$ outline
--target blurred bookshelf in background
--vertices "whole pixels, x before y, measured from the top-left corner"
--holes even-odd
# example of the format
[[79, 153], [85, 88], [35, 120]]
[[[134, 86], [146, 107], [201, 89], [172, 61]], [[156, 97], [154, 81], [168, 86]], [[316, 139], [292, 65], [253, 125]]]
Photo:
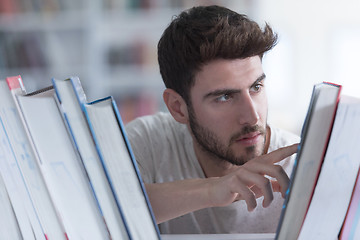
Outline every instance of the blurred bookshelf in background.
[[110, 94], [116, 99], [123, 119], [125, 123], [138, 116], [150, 114], [159, 110], [166, 110], [162, 100], [162, 94], [164, 87], [158, 68], [156, 47], [163, 31], [170, 22], [173, 16], [178, 14], [183, 10], [199, 4], [219, 4], [230, 7], [237, 6], [248, 12], [252, 6], [251, 1], [201, 1], [179, 0], [174, 1], [162, 0], [61, 0], [0, 0], [0, 78], [21, 74], [28, 92], [47, 86], [51, 83], [51, 78], [64, 79], [74, 75], [79, 77], [90, 101]]
[[[279, 43], [264, 59], [264, 68], [267, 78], [267, 89], [269, 101], [269, 122], [299, 134], [305, 116], [313, 85], [323, 81], [329, 81], [343, 85], [345, 93], [358, 96], [360, 91], [360, 83], [357, 79], [360, 33], [360, 18], [358, 12], [360, 0], [333, 1], [322, 0], [316, 1], [306, 0], [294, 2], [283, 0], [145, 0], [0, 0], [0, 78], [16, 75], [22, 75], [28, 92], [49, 85], [51, 78], [63, 79], [72, 76], [79, 76], [89, 99], [93, 100], [108, 95], [115, 96], [124, 119], [130, 120], [139, 115], [148, 114], [158, 110], [166, 110], [162, 100], [162, 93], [164, 88], [158, 68], [156, 47], [162, 33], [173, 17], [182, 11], [196, 5], [207, 4], [216, 4], [228, 7], [238, 12], [246, 14], [260, 24], [269, 23], [279, 35]], [[325, 4], [327, 11], [322, 10]]]

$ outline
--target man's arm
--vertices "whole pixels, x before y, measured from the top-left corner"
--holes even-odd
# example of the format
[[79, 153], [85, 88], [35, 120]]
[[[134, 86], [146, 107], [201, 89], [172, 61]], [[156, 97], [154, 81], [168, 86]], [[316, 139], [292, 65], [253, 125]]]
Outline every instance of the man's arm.
[[[257, 157], [248, 162], [240, 167], [235, 171], [222, 177], [199, 179], [190, 179], [165, 183], [149, 184], [145, 184], [146, 189], [157, 223], [163, 222], [197, 210], [209, 207], [225, 206], [239, 200], [245, 200], [249, 211], [254, 210], [257, 204], [255, 199], [264, 195], [263, 206], [265, 207], [269, 206], [273, 199], [273, 192], [281, 192], [284, 197], [289, 184], [289, 179], [282, 167], [274, 164], [293, 154], [297, 151], [297, 144], [289, 146], [279, 149], [271, 153]], [[277, 181], [270, 181], [265, 175], [275, 178]]]

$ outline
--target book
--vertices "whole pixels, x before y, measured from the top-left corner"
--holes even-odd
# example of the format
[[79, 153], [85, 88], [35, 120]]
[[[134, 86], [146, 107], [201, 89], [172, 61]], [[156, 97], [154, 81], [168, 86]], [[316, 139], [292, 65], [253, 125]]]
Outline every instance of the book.
[[[11, 129], [7, 124], [8, 120], [16, 125], [16, 108], [14, 105], [8, 84], [5, 80], [0, 80], [0, 152], [1, 150], [0, 159], [0, 171], [10, 199], [13, 207], [14, 213], [17, 219], [22, 236], [26, 239], [46, 239], [46, 234], [42, 225], [38, 214], [35, 210], [36, 205], [30, 195], [30, 190], [19, 166], [21, 165], [21, 161], [17, 161], [16, 144], [15, 146], [11, 144], [12, 134], [11, 132], [15, 132], [19, 129]], [[20, 156], [23, 160], [27, 161], [27, 155]], [[21, 141], [18, 145], [22, 145]], [[30, 167], [31, 162], [28, 163]]]
[[67, 125], [81, 158], [82, 164], [84, 165], [102, 214], [109, 231], [112, 240], [120, 239], [122, 240], [129, 239], [129, 235], [124, 222], [121, 207], [117, 202], [107, 178], [104, 170], [84, 114], [81, 108], [82, 104], [86, 102], [86, 97], [80, 81], [78, 77], [72, 77], [65, 80], [53, 79], [52, 80], [59, 106], [64, 117], [65, 122]]
[[17, 94], [25, 94], [25, 90], [22, 81], [21, 76], [7, 77], [6, 79], [8, 87], [8, 91], [3, 92], [4, 95], [8, 96], [8, 100], [2, 102], [2, 106], [0, 116], [2, 116], [2, 121], [7, 133], [8, 138], [17, 163], [20, 170], [30, 197], [44, 229], [46, 237], [50, 239], [54, 238], [59, 239], [65, 239], [67, 238], [65, 230], [52, 200], [41, 171], [39, 164], [36, 159], [32, 148], [21, 120], [20, 116], [17, 111], [16, 101], [13, 97]]
[[41, 225], [37, 214], [35, 211], [33, 203], [31, 200], [18, 167], [15, 159], [10, 145], [7, 139], [6, 134], [3, 130], [3, 128], [0, 128], [1, 145], [0, 160], [0, 170], [3, 177], [4, 182], [17, 219], [22, 236], [27, 239], [45, 239], [45, 233]]
[[284, 204], [275, 238], [279, 240], [297, 239], [310, 203], [328, 144], [329, 139], [331, 132], [342, 86], [323, 82], [314, 86], [307, 114], [301, 134], [301, 139], [295, 162], [294, 168], [290, 177], [290, 184], [285, 199]]
[[34, 150], [35, 156], [42, 170], [42, 175], [47, 183], [48, 189], [62, 221], [67, 235], [69, 239], [110, 239], [107, 229], [99, 210], [95, 198], [85, 171], [81, 163], [77, 152], [73, 144], [56, 101], [54, 88], [50, 86], [28, 94], [23, 94], [15, 93], [19, 115], [20, 115], [28, 137]]
[[91, 102], [83, 104], [83, 108], [94, 140], [104, 169], [109, 182], [117, 200], [122, 208], [124, 217], [126, 222], [129, 233], [132, 239], [160, 239], [160, 235], [154, 217], [139, 171], [125, 133], [122, 121], [115, 102], [111, 96]]
[[[19, 226], [12, 204], [10, 200], [9, 195], [4, 182], [0, 170], [0, 213], [1, 211], [0, 218], [0, 239], [7, 239], [18, 240], [22, 239], [22, 235]], [[1, 152], [2, 150], [0, 148], [0, 161], [3, 161], [2, 156], [3, 156]]]
[[360, 171], [358, 171], [358, 173], [356, 183], [353, 189], [353, 191], [348, 210], [347, 211], [345, 218], [339, 237], [340, 240], [355, 240], [360, 238]]
[[325, 157], [322, 164], [320, 173], [312, 199], [299, 235], [298, 239], [332, 239], [339, 234], [350, 201], [360, 164], [360, 150], [359, 146], [360, 140], [360, 128], [356, 127], [360, 122], [360, 99], [343, 95], [340, 99], [337, 109], [335, 119]]

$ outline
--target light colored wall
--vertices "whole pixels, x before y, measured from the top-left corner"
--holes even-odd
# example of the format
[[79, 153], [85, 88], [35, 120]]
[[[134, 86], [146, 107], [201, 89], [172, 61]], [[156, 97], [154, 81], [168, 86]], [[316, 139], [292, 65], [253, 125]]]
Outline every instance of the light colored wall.
[[268, 92], [270, 104], [269, 117], [271, 121], [292, 131], [299, 133], [307, 110], [313, 85], [323, 81], [329, 81], [343, 85], [343, 93], [360, 97], [360, 79], [358, 75], [360, 50], [360, 1], [352, 0], [335, 1], [331, 0], [303, 0], [299, 1], [279, 0], [256, 0], [253, 6], [253, 17], [260, 23], [267, 21], [279, 34], [279, 45], [264, 58], [264, 66], [267, 76]]

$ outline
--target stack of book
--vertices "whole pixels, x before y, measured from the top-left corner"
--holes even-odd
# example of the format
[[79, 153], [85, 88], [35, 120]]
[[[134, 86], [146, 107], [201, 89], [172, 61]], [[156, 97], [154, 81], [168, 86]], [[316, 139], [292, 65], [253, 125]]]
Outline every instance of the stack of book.
[[49, 87], [30, 93], [26, 92], [20, 75], [0, 80], [0, 239], [148, 239], [160, 239], [160, 235], [130, 146], [128, 142], [116, 104], [111, 96], [88, 103], [79, 79], [75, 77], [64, 80], [53, 79]]

